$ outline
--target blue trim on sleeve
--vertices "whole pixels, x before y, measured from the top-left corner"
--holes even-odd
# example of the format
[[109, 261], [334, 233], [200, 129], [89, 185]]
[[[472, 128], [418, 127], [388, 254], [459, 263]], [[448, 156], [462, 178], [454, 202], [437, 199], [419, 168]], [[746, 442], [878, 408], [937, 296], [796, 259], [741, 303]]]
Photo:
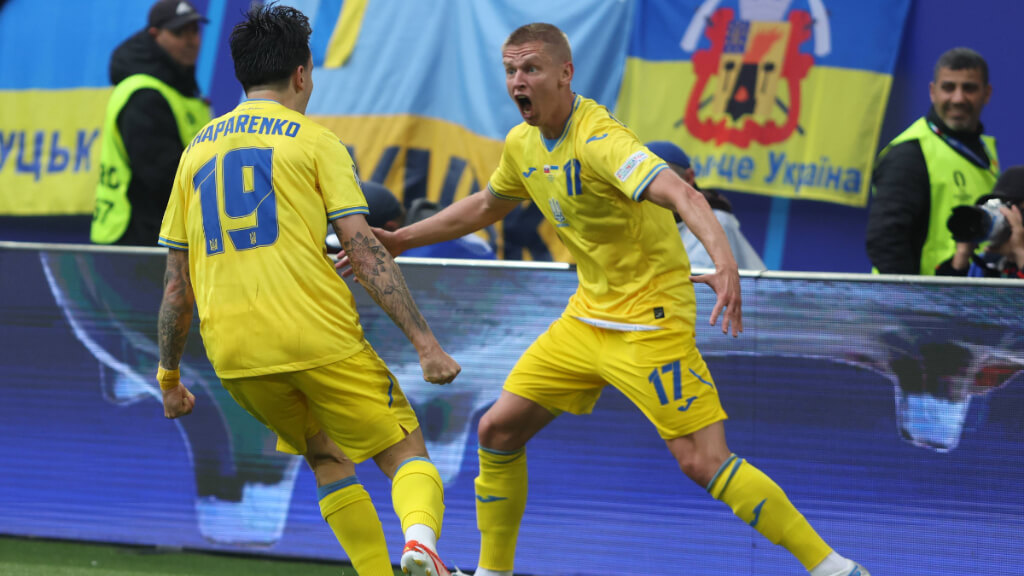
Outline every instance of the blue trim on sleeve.
[[179, 242], [163, 237], [158, 237], [158, 244], [165, 247], [178, 250], [188, 250], [188, 244], [186, 243]]
[[328, 219], [330, 222], [339, 218], [356, 214], [361, 214], [368, 215], [370, 210], [365, 206], [358, 206], [360, 207], [355, 207], [336, 210], [328, 213]]
[[317, 492], [318, 500], [322, 500], [327, 496], [334, 492], [341, 490], [349, 486], [361, 484], [357, 476], [353, 475], [317, 488]]
[[639, 201], [641, 196], [647, 187], [657, 174], [668, 167], [666, 163], [662, 162], [654, 167], [641, 183], [634, 191], [631, 197], [635, 201]]
[[487, 190], [494, 196], [502, 200], [521, 201], [525, 200], [526, 198], [504, 195], [499, 193], [494, 190], [489, 181], [487, 185]]

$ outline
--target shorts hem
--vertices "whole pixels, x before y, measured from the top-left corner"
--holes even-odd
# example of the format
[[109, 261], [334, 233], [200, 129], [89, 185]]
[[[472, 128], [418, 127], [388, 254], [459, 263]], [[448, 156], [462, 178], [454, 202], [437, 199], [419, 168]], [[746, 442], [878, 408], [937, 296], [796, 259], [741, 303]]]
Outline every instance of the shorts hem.
[[660, 437], [664, 440], [671, 440], [690, 435], [711, 425], [718, 422], [728, 420], [728, 415], [723, 411], [705, 420], [700, 421], [694, 425], [685, 427], [684, 432], [678, 433], [674, 432], [667, 436], [662, 433], [660, 429], [658, 431]]
[[[345, 452], [346, 456], [356, 464], [359, 464], [374, 457], [394, 445], [401, 441], [421, 427], [418, 425], [404, 435], [400, 433], [380, 442], [365, 450], [361, 451], [357, 454], [352, 454], [348, 452], [342, 446], [342, 451]], [[399, 430], [404, 430], [400, 422], [396, 422], [399, 426]], [[338, 442], [332, 438], [333, 441]]]

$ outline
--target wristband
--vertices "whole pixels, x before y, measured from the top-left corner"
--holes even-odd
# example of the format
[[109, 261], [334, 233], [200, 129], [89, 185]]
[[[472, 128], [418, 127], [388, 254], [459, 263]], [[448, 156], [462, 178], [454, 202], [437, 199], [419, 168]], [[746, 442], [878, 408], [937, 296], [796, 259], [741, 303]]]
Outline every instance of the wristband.
[[167, 391], [176, 388], [180, 383], [180, 369], [170, 370], [165, 370], [162, 366], [158, 366], [157, 379], [160, 385], [161, 391]]

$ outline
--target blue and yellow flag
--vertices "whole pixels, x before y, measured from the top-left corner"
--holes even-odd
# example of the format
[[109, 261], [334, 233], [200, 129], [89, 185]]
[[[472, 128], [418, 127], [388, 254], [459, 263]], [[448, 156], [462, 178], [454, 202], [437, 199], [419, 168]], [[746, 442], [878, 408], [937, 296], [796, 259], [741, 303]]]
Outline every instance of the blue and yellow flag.
[[109, 55], [119, 43], [144, 25], [150, 3], [130, 0], [111, 0], [100, 5], [92, 2], [65, 2], [55, 12], [51, 3], [14, 0], [5, 4], [0, 12], [0, 114], [0, 215], [56, 215], [93, 213], [94, 192], [98, 179], [101, 130], [107, 101], [112, 90], [108, 76]]
[[483, 188], [499, 161], [506, 131], [522, 121], [506, 90], [500, 45], [518, 26], [542, 20], [563, 28], [571, 42], [576, 62], [574, 89], [610, 107], [614, 105], [624, 64], [633, 3], [584, 0], [555, 5], [547, 0], [522, 0], [411, 2], [404, 0], [324, 0], [315, 3], [292, 0], [285, 2], [306, 10], [312, 21], [315, 88], [306, 113], [335, 131], [352, 152], [362, 179], [382, 183], [408, 203], [421, 196], [444, 205]]
[[871, 170], [910, 0], [865, 0], [854, 2], [831, 0], [638, 0], [617, 114], [645, 140], [672, 140], [689, 154], [701, 186], [862, 206], [866, 205]]

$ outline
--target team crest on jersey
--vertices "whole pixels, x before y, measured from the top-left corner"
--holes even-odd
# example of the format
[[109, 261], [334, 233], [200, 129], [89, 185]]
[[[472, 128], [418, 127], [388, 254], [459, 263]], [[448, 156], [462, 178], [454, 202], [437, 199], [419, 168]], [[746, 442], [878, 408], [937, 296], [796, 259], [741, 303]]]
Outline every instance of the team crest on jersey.
[[[697, 139], [718, 145], [729, 143], [745, 149], [752, 143], [767, 145], [787, 141], [800, 128], [801, 84], [814, 64], [815, 56], [826, 56], [831, 50], [828, 16], [822, 0], [804, 0], [810, 9], [791, 9], [794, 0], [740, 0], [731, 3], [738, 7], [718, 7], [722, 0], [706, 0], [697, 12], [682, 41], [682, 48], [693, 53], [692, 60], [696, 81], [687, 101], [683, 121], [686, 128]], [[803, 50], [804, 44], [814, 36], [813, 54]], [[710, 46], [698, 50], [702, 30]]]
[[548, 177], [549, 182], [553, 182], [558, 173], [561, 168], [557, 165], [544, 165], [543, 170], [544, 174]]
[[560, 204], [556, 198], [549, 199], [549, 203], [552, 213], [553, 218], [556, 222], [555, 227], [564, 227], [568, 226], [568, 223], [561, 208]]

